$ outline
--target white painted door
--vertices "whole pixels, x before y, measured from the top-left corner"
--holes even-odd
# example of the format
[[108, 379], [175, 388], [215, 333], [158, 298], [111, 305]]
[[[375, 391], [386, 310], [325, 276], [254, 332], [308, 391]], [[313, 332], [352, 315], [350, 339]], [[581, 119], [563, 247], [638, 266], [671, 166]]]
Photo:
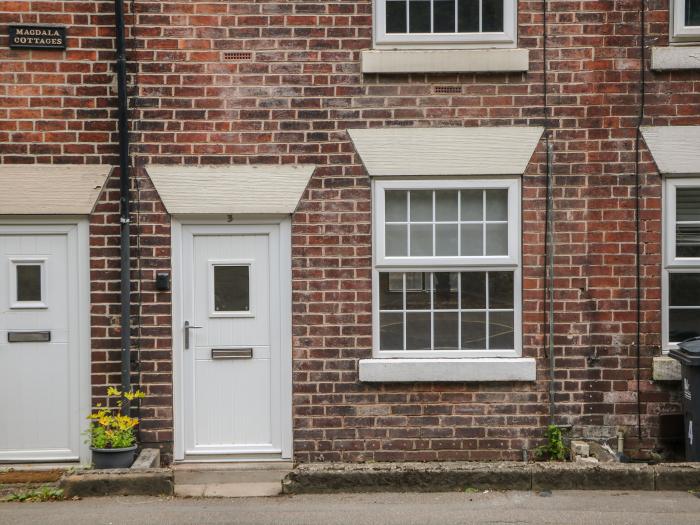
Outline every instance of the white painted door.
[[220, 458], [228, 456], [232, 459], [281, 458], [283, 443], [281, 421], [282, 376], [280, 330], [280, 270], [279, 225], [259, 226], [183, 226], [183, 289], [182, 385], [183, 391], [185, 456], [203, 457], [208, 455]]
[[78, 225], [37, 227], [0, 225], [0, 461], [55, 461], [78, 460], [81, 448], [81, 406], [80, 402], [81, 374], [80, 294], [86, 284], [78, 282], [79, 272]]

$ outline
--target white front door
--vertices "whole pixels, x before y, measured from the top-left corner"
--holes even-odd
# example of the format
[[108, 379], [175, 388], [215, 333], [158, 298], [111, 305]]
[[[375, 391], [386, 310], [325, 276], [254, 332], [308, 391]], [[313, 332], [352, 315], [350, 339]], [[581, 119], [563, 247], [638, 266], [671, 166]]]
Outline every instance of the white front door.
[[[84, 348], [86, 336], [84, 300], [88, 284], [80, 281], [86, 268], [86, 261], [80, 261], [78, 257], [86, 256], [86, 225], [0, 225], [0, 461], [9, 462], [34, 461], [62, 461], [79, 460], [81, 453], [81, 429], [85, 427], [85, 400], [80, 401], [85, 389], [87, 372], [84, 359], [88, 349]], [[81, 233], [85, 246], [80, 246], [81, 238]]]
[[181, 377], [183, 410], [182, 419], [185, 458], [202, 459], [279, 459], [288, 456], [284, 425], [288, 366], [283, 361], [281, 326], [285, 293], [281, 293], [283, 273], [281, 269], [280, 224], [254, 226], [208, 225], [188, 225], [182, 227], [182, 299]]

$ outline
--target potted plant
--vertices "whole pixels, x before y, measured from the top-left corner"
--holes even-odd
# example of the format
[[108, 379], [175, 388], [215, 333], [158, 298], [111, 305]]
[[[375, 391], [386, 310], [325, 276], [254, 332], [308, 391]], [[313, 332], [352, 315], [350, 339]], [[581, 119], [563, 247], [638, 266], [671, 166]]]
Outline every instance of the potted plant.
[[118, 468], [128, 468], [133, 463], [137, 447], [136, 442], [136, 427], [139, 422], [138, 418], [134, 418], [120, 412], [125, 400], [130, 401], [146, 397], [144, 393], [139, 391], [122, 392], [113, 387], [109, 387], [106, 394], [110, 400], [116, 400], [114, 407], [102, 407], [98, 403], [97, 410], [88, 416], [90, 426], [87, 432], [95, 468], [103, 469]]

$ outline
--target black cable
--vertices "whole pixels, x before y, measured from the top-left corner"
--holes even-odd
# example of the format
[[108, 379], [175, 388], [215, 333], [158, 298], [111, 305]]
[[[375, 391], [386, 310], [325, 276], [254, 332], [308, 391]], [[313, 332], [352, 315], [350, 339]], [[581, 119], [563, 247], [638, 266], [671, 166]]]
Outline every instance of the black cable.
[[543, 42], [542, 46], [543, 52], [543, 112], [545, 131], [546, 134], [549, 128], [548, 121], [549, 114], [548, 105], [548, 80], [547, 76], [548, 72], [547, 61], [547, 43], [548, 35], [547, 12], [548, 14], [547, 5], [547, 0], [542, 0], [542, 8], [543, 22], [542, 20]]
[[553, 217], [553, 190], [551, 166], [551, 146], [548, 135], [545, 135], [546, 159], [546, 205], [545, 238], [545, 303], [547, 312], [546, 317], [548, 325], [547, 330], [548, 336], [546, 341], [549, 359], [549, 395], [550, 425], [555, 424], [556, 409], [555, 400], [555, 364], [554, 341], [554, 254]]
[[549, 121], [548, 92], [547, 42], [548, 38], [548, 26], [547, 17], [548, 11], [547, 0], [542, 0], [542, 27], [543, 41], [542, 45], [543, 73], [543, 115], [545, 131], [546, 179], [545, 239], [544, 289], [545, 320], [547, 324], [547, 332], [548, 336], [545, 341], [545, 355], [549, 357], [549, 424], [555, 424], [555, 383], [554, 328], [553, 318], [554, 314], [554, 290], [553, 245], [554, 241], [553, 234], [553, 189], [551, 167], [551, 151]]
[[[140, 165], [137, 152], [134, 152], [134, 159], [135, 175], [134, 177], [136, 200], [136, 207], [134, 213], [136, 221], [135, 230], [134, 234], [136, 238], [136, 255], [138, 290], [137, 309], [135, 323], [137, 332], [136, 341], [136, 370], [137, 382], [136, 389], [141, 389], [142, 383], [142, 368], [141, 364], [142, 336], [142, 322], [143, 296], [142, 289], [143, 285], [141, 231], [141, 186], [139, 178]], [[137, 39], [136, 35], [137, 23], [137, 19], [135, 5], [135, 0], [130, 0], [129, 9], [131, 17], [130, 32], [130, 52], [134, 53], [137, 48]], [[139, 399], [136, 405], [137, 417], [141, 418], [141, 400]], [[132, 79], [132, 83], [138, 94], [138, 85], [135, 75]], [[139, 442], [141, 442], [141, 429], [139, 424], [138, 430], [139, 436]], [[139, 123], [132, 120], [132, 125], [135, 126]]]
[[640, 97], [639, 114], [635, 137], [635, 217], [636, 239], [636, 364], [637, 432], [640, 447], [642, 438], [642, 428], [641, 415], [642, 411], [641, 400], [641, 325], [642, 321], [641, 304], [642, 287], [641, 280], [641, 232], [640, 173], [641, 149], [640, 145], [641, 129], [645, 114], [646, 60], [645, 42], [646, 38], [645, 17], [645, 0], [640, 0], [640, 80], [639, 85]]

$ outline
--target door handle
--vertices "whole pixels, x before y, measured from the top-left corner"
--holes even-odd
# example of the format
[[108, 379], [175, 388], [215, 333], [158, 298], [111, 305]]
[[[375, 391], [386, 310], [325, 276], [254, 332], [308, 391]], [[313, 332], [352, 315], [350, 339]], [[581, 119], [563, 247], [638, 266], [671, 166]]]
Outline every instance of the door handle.
[[199, 326], [195, 326], [191, 325], [189, 321], [185, 321], [184, 326], [184, 349], [186, 350], [190, 348], [190, 330], [195, 329], [200, 329], [203, 327]]

